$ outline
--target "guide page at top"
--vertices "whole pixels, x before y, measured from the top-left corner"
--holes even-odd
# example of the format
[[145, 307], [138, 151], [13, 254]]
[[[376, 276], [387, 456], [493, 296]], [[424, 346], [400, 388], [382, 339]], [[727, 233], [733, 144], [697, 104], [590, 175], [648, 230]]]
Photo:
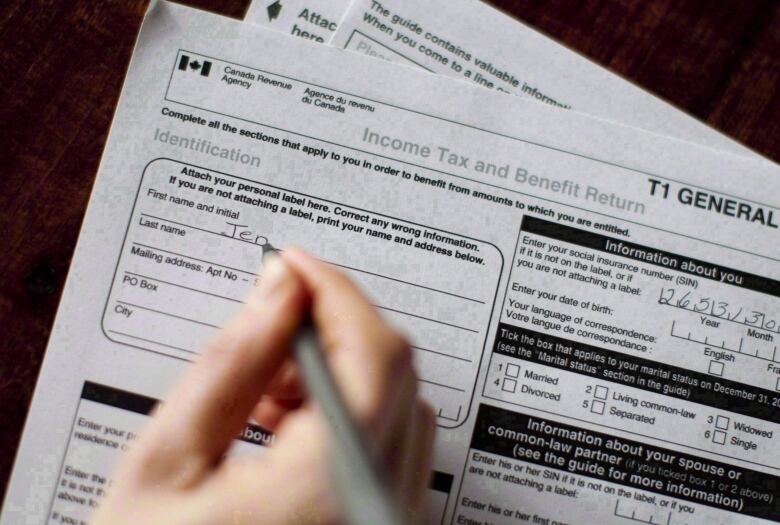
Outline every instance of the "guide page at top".
[[[439, 430], [425, 523], [488, 524], [779, 523], [780, 453], [773, 443], [780, 428], [780, 318], [779, 180], [777, 167], [406, 68], [160, 1], [147, 15], [127, 76], [63, 296], [0, 522], [4, 525], [85, 523], [111, 484], [112, 467], [143, 426], [154, 405], [212, 335], [233, 315], [262, 272], [261, 256], [265, 246], [301, 245], [356, 280], [384, 316], [409, 336], [424, 397], [437, 411]], [[261, 453], [275, 438], [250, 421], [236, 441], [235, 453]]]
[[488, 88], [526, 96], [555, 107], [579, 111], [636, 127], [747, 155], [757, 156], [746, 148], [656, 97], [488, 5], [476, 0], [429, 0], [422, 2], [411, 0], [355, 0], [331, 41], [331, 45], [475, 83]]

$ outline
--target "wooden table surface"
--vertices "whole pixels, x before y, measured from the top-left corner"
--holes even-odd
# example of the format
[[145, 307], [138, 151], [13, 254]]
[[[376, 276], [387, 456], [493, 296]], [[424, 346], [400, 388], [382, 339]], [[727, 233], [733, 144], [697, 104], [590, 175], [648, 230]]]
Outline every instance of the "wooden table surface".
[[[146, 1], [34, 0], [3, 0], [0, 4], [0, 233], [3, 257], [0, 262], [0, 400], [0, 494], [3, 494], [94, 178]], [[494, 0], [497, 6], [590, 58], [642, 86], [775, 161], [780, 159], [780, 1], [766, 0]], [[195, 0], [183, 2], [235, 17], [242, 17], [249, 0]]]

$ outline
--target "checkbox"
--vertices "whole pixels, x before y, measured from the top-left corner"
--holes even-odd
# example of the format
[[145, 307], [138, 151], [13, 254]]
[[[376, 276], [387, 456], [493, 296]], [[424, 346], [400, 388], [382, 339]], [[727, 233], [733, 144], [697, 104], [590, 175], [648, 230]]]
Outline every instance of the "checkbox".
[[717, 361], [711, 361], [709, 365], [709, 373], [718, 376], [722, 376], [724, 369], [724, 363]]
[[507, 392], [514, 393], [515, 393], [516, 389], [517, 383], [518, 382], [513, 379], [505, 378], [502, 384], [502, 390]]
[[520, 368], [518, 365], [514, 364], [507, 364], [506, 371], [506, 376], [514, 378], [518, 378], [520, 373]]
[[602, 414], [603, 416], [605, 409], [605, 403], [602, 401], [592, 401], [591, 406], [591, 412], [597, 414]]
[[718, 430], [716, 430], [713, 435], [713, 442], [720, 445], [724, 445], [726, 441], [727, 435], [726, 433]]
[[723, 430], [728, 430], [730, 421], [730, 418], [723, 416], [717, 416], [715, 423], [715, 427], [718, 429]]
[[608, 393], [609, 391], [607, 387], [601, 385], [597, 385], [594, 392], [594, 397], [598, 399], [605, 400], [607, 399]]

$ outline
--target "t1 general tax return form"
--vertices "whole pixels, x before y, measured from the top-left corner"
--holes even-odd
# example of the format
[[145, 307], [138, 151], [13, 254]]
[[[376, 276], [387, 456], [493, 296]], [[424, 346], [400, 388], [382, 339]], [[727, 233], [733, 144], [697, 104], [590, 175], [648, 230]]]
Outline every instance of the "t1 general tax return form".
[[[501, 94], [296, 39], [162, 1], [149, 11], [137, 44], [96, 181], [34, 399], [0, 523], [71, 523], [86, 520], [109, 486], [112, 466], [167, 388], [236, 309], [257, 276], [263, 244], [300, 244], [356, 279], [387, 318], [410, 336], [423, 392], [438, 414], [439, 430], [427, 523], [770, 523], [780, 521], [776, 491], [780, 467], [774, 432], [780, 430], [780, 356], [774, 347], [779, 336], [780, 257], [777, 167]], [[274, 437], [249, 423], [235, 447], [260, 452]]]

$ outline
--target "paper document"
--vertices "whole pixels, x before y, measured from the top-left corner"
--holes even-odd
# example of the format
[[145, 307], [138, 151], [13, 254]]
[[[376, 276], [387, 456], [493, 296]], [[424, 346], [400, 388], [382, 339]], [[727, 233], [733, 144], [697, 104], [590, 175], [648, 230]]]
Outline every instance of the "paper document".
[[[84, 523], [110, 485], [112, 468], [156, 402], [232, 314], [262, 273], [262, 246], [300, 245], [354, 278], [389, 321], [406, 333], [413, 346], [421, 393], [437, 411], [439, 429], [425, 523], [464, 524], [745, 524], [780, 522], [780, 452], [775, 445], [780, 426], [780, 317], [780, 209], [778, 167], [432, 75], [161, 1], [147, 15], [132, 59], [82, 229], [0, 520], [1, 525]], [[241, 452], [262, 450], [273, 438], [250, 422], [236, 443]]]
[[331, 41], [332, 45], [452, 77], [470, 81], [487, 88], [523, 95], [552, 106], [579, 111], [640, 128], [748, 155], [754, 153], [705, 124], [518, 21], [477, 0], [381, 0], [355, 0]]
[[339, 22], [346, 12], [352, 0], [283, 0], [258, 0], [252, 2], [245, 17], [245, 21], [320, 43], [328, 43], [335, 33]]

